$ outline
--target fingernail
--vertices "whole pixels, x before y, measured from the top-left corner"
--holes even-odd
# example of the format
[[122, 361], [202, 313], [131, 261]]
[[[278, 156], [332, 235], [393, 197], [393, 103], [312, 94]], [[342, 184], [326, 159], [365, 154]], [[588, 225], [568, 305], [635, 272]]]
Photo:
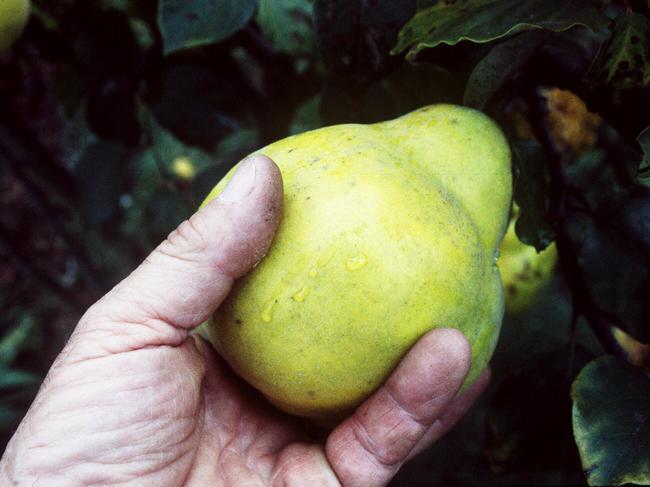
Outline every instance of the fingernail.
[[243, 160], [240, 166], [236, 171], [232, 178], [221, 193], [218, 198], [223, 201], [228, 202], [235, 202], [240, 201], [251, 193], [255, 186], [256, 178], [256, 170], [253, 156]]

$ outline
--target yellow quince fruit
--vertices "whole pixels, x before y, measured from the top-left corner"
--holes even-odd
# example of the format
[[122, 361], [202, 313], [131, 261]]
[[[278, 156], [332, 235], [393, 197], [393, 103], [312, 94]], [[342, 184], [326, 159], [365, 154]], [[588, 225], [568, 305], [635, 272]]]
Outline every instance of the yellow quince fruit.
[[[462, 331], [472, 346], [472, 366], [464, 387], [476, 379], [489, 360], [496, 343], [503, 314], [503, 292], [496, 260], [498, 247], [507, 226], [511, 201], [512, 179], [509, 146], [497, 124], [480, 112], [457, 105], [428, 106], [396, 119], [371, 125], [347, 124], [327, 127], [283, 139], [257, 151], [276, 161], [284, 179], [283, 217], [270, 251], [256, 268], [239, 280], [204, 332], [232, 368], [282, 410], [329, 424], [346, 416], [384, 381], [413, 344], [431, 328], [452, 327]], [[206, 202], [220, 194], [234, 169], [210, 192]]]
[[20, 35], [27, 23], [30, 12], [30, 4], [29, 0], [0, 0], [0, 53], [9, 48]]

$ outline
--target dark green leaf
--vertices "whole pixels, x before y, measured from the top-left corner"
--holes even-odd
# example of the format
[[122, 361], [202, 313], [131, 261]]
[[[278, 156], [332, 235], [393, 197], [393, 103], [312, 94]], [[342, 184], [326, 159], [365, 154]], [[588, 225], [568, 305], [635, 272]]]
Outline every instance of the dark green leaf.
[[125, 177], [127, 173], [128, 153], [123, 143], [101, 141], [88, 146], [75, 171], [77, 182], [77, 191], [80, 198], [81, 208], [83, 214], [89, 223], [96, 225], [103, 223], [115, 214], [118, 207], [119, 200], [125, 189]]
[[320, 51], [325, 63], [333, 77], [347, 80], [347, 88], [362, 87], [386, 74], [396, 61], [390, 57], [389, 52], [396, 42], [399, 30], [415, 12], [415, 0], [405, 0], [397, 2], [390, 0], [376, 0], [371, 2], [363, 0], [317, 0], [315, 6], [315, 15]]
[[256, 21], [265, 35], [273, 44], [278, 51], [293, 55], [308, 55], [312, 52], [315, 41], [313, 15], [313, 0], [260, 0], [256, 16]]
[[514, 200], [520, 208], [520, 215], [515, 224], [516, 233], [522, 242], [533, 246], [539, 251], [544, 249], [554, 240], [554, 232], [545, 218], [548, 204], [549, 179], [542, 151], [538, 143], [526, 140], [518, 140], [513, 145], [514, 159], [519, 171], [514, 188]]
[[547, 37], [545, 31], [533, 31], [518, 35], [495, 46], [476, 66], [470, 76], [465, 89], [464, 104], [477, 109], [483, 109], [495, 93], [524, 66], [539, 46]]
[[[165, 69], [155, 81], [156, 85], [153, 89], [157, 95], [153, 108], [156, 117], [159, 123], [184, 142], [210, 150], [215, 148], [220, 139], [248, 124], [248, 108], [241, 100], [249, 96], [242, 83], [236, 83], [222, 72], [217, 72], [205, 66], [182, 63], [176, 63]], [[231, 67], [223, 64], [223, 72]]]
[[650, 126], [643, 130], [637, 139], [637, 141], [643, 153], [643, 158], [639, 167], [639, 172], [644, 172], [650, 170]]
[[650, 88], [650, 20], [643, 15], [631, 12], [624, 12], [616, 20], [611, 37], [600, 52], [598, 57], [591, 67], [587, 76], [587, 81], [596, 85], [603, 85], [613, 89], [615, 98], [620, 97], [621, 93], [630, 90], [642, 90]]
[[165, 54], [192, 47], [218, 42], [227, 38], [245, 26], [254, 14], [257, 4], [257, 0], [159, 0], [159, 6], [158, 23], [163, 39]]
[[642, 297], [647, 293], [650, 278], [650, 188], [639, 185], [620, 190], [612, 191], [602, 194], [598, 202], [595, 219], [587, 219], [581, 226], [579, 219], [573, 217], [571, 227], [573, 239], [580, 243], [579, 258], [590, 294], [603, 309], [622, 320], [626, 330], [642, 341], [650, 341], [650, 330], [647, 325], [650, 314], [650, 302]]
[[619, 485], [627, 483], [650, 484], [650, 463], [648, 453], [650, 446], [650, 377], [641, 370], [617, 358], [611, 357], [602, 357], [587, 365], [578, 376], [572, 386], [573, 412], [573, 430], [580, 454], [585, 474], [590, 485]]
[[[496, 382], [529, 365], [531, 358], [531, 354], [540, 354], [555, 350], [567, 344], [572, 312], [571, 297], [566, 291], [562, 276], [554, 276], [550, 283], [542, 289], [536, 301], [533, 306], [519, 314], [509, 314], [504, 317], [500, 336], [495, 353], [492, 359], [492, 364], [494, 371], [493, 377]], [[585, 322], [579, 320], [576, 329], [576, 343], [594, 355], [602, 354], [602, 348], [599, 342], [595, 339], [591, 330]]]
[[440, 1], [427, 9], [418, 12], [400, 32], [398, 43], [392, 53], [398, 53], [409, 49], [407, 56], [410, 60], [425, 48], [433, 48], [442, 43], [452, 45], [464, 40], [480, 43], [488, 42], [526, 30], [537, 29], [546, 29], [554, 31], [563, 31], [577, 25], [584, 25], [596, 30], [606, 27], [606, 21], [592, 4], [586, 0], [527, 0], [454, 0], [452, 1]]

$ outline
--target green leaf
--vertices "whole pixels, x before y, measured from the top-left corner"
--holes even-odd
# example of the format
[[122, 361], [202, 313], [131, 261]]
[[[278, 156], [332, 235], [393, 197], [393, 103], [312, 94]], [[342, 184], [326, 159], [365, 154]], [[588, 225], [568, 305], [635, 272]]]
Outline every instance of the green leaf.
[[533, 31], [518, 35], [495, 46], [474, 68], [469, 78], [465, 89], [464, 104], [477, 109], [483, 109], [497, 91], [521, 69], [540, 45], [548, 37], [544, 31]]
[[313, 0], [260, 0], [256, 16], [256, 21], [264, 34], [273, 44], [278, 51], [297, 56], [311, 54], [315, 43], [313, 12]]
[[441, 44], [453, 45], [464, 40], [479, 43], [490, 42], [522, 31], [534, 29], [546, 29], [558, 32], [566, 30], [577, 25], [583, 25], [598, 30], [606, 26], [606, 21], [592, 4], [586, 0], [526, 0], [454, 0], [452, 1], [440, 1], [428, 8], [417, 13], [401, 31], [397, 45], [393, 50], [394, 54], [408, 50], [407, 58], [412, 59], [423, 49], [436, 47]]
[[579, 374], [572, 386], [573, 412], [573, 429], [585, 474], [590, 485], [619, 485], [627, 483], [650, 484], [650, 463], [648, 453], [650, 446], [650, 376], [639, 369], [615, 357], [601, 357], [587, 365]]
[[610, 39], [603, 47], [588, 72], [586, 78], [587, 82], [597, 85], [606, 86], [614, 90], [616, 99], [624, 91], [640, 89], [647, 89], [650, 85], [650, 20], [643, 15], [631, 12], [625, 12], [617, 17]]
[[548, 246], [555, 238], [553, 230], [545, 219], [548, 203], [549, 180], [541, 147], [534, 141], [522, 140], [513, 143], [514, 160], [519, 170], [514, 189], [514, 200], [520, 208], [520, 215], [516, 222], [515, 227], [516, 232], [521, 241], [536, 248], [540, 252]]
[[647, 318], [647, 300], [640, 298], [646, 294], [650, 277], [650, 198], [650, 188], [640, 185], [632, 185], [623, 189], [611, 190], [602, 189], [602, 194], [597, 203], [597, 220], [585, 219], [581, 226], [579, 220], [574, 219], [570, 228], [574, 241], [580, 242], [578, 257], [590, 295], [608, 315], [619, 317], [625, 325], [625, 330], [641, 341], [650, 341], [650, 330]]
[[257, 6], [257, 0], [159, 0], [158, 17], [158, 25], [163, 38], [164, 53], [168, 54], [179, 50], [221, 41], [227, 38], [245, 26], [252, 17]]

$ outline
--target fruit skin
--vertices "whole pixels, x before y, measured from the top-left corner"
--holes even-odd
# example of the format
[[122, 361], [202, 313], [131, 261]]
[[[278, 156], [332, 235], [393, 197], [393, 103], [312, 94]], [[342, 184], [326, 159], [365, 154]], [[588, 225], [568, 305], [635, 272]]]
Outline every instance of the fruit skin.
[[515, 232], [515, 222], [513, 218], [500, 247], [500, 253], [498, 264], [502, 279], [505, 295], [505, 308], [507, 314], [513, 315], [523, 312], [532, 306], [541, 290], [551, 279], [557, 259], [557, 252], [554, 242], [539, 254], [534, 247], [527, 245], [520, 241]]
[[30, 4], [29, 0], [0, 0], [0, 53], [3, 52], [11, 46], [15, 40], [19, 37], [28, 21], [30, 10]]
[[[503, 293], [496, 262], [497, 248], [507, 225], [512, 183], [509, 147], [500, 129], [479, 111], [451, 105], [436, 105], [423, 108], [394, 120], [372, 125], [349, 124], [327, 127], [284, 139], [257, 151], [271, 157], [281, 169], [285, 188], [282, 220], [268, 256], [250, 273], [239, 280], [206, 329], [209, 340], [239, 375], [265, 394], [269, 400], [287, 412], [330, 424], [346, 415], [381, 384], [412, 345], [431, 328], [454, 327], [464, 332], [472, 347], [472, 367], [464, 386], [474, 381], [493, 353], [503, 314]], [[206, 202], [219, 194], [232, 174], [232, 170], [209, 195]]]

